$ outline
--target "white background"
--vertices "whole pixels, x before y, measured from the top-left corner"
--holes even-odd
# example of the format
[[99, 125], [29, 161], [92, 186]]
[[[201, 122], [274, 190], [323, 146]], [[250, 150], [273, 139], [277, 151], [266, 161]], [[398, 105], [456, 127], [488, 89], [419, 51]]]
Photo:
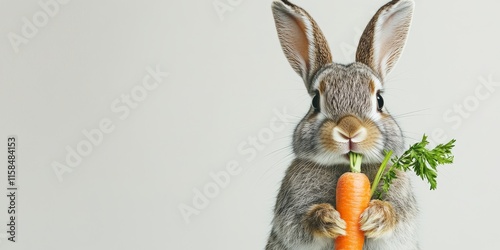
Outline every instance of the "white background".
[[[292, 159], [290, 141], [293, 128], [309, 107], [310, 100], [300, 79], [290, 67], [279, 45], [270, 8], [271, 1], [219, 0], [232, 8], [223, 14], [216, 11], [213, 0], [195, 1], [80, 1], [74, 0], [60, 7], [16, 52], [8, 37], [14, 33], [21, 36], [25, 18], [31, 20], [44, 11], [37, 1], [0, 0], [0, 120], [0, 188], [7, 188], [6, 140], [9, 135], [18, 136], [18, 222], [16, 244], [6, 240], [7, 196], [1, 195], [0, 202], [0, 249], [263, 249], [269, 232], [275, 196], [287, 165]], [[421, 249], [491, 249], [498, 240], [499, 173], [497, 159], [498, 154], [500, 93], [499, 2], [494, 0], [468, 1], [440, 1], [418, 0], [408, 43], [400, 61], [390, 76], [385, 95], [386, 104], [402, 127], [409, 145], [426, 133], [437, 142], [444, 142], [456, 137], [455, 164], [443, 167], [439, 173], [437, 191], [429, 191], [426, 183], [415, 178], [414, 187], [421, 207], [420, 230]], [[350, 0], [312, 1], [297, 0], [318, 22], [329, 42], [336, 62], [350, 63], [361, 32], [373, 14], [386, 1]], [[75, 167], [59, 181], [53, 169], [55, 161], [66, 165], [67, 146], [73, 148], [86, 139], [82, 132], [98, 128], [101, 119], [109, 119], [115, 128]], [[110, 107], [139, 86], [148, 69], [157, 66], [169, 75], [122, 120]], [[179, 210], [179, 205], [194, 206], [195, 191], [214, 184], [211, 173], [221, 173], [232, 160], [238, 163], [240, 171], [200, 209], [186, 220]], [[256, 136], [269, 130], [270, 121], [276, 118], [275, 110], [293, 117], [278, 124], [282, 130], [273, 132], [272, 139], [257, 150], [255, 157], [238, 149], [239, 145]], [[496, 83], [489, 93], [480, 79]], [[465, 105], [465, 113], [460, 115], [454, 111], [456, 105]], [[489, 96], [478, 101], [476, 89]], [[443, 118], [446, 114], [455, 120]]]

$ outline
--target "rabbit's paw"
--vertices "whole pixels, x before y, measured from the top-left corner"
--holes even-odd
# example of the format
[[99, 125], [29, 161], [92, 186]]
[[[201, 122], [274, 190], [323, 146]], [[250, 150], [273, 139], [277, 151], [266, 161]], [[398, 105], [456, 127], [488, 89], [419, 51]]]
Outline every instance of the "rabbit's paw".
[[365, 231], [365, 236], [369, 238], [377, 238], [392, 233], [396, 225], [396, 214], [393, 207], [389, 202], [378, 200], [372, 200], [369, 205], [367, 209], [362, 213], [360, 222], [361, 226], [361, 230]]
[[335, 238], [341, 235], [346, 235], [346, 224], [344, 220], [340, 218], [340, 214], [335, 210], [331, 204], [325, 203], [320, 204], [316, 204], [311, 206], [307, 213], [305, 217], [305, 223], [307, 228], [316, 236]]

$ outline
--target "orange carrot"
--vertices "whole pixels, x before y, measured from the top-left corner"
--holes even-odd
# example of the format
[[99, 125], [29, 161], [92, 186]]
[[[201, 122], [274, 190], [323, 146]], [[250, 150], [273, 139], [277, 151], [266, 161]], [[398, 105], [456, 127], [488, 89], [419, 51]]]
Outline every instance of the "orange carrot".
[[360, 228], [360, 216], [368, 206], [371, 198], [370, 189], [370, 183], [368, 178], [365, 174], [357, 172], [349, 172], [343, 174], [338, 180], [336, 192], [336, 208], [340, 215], [347, 225], [346, 232], [346, 236], [340, 236], [335, 239], [335, 250], [362, 250], [364, 243], [364, 233]]

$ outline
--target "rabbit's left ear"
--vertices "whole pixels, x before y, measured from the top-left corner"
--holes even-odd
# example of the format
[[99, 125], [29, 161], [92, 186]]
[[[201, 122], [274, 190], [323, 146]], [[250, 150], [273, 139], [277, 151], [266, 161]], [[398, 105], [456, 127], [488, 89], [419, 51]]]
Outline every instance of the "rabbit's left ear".
[[332, 62], [330, 50], [323, 34], [316, 23], [306, 11], [286, 0], [276, 1], [273, 2], [272, 9], [279, 38], [283, 51], [292, 67], [303, 79], [307, 89], [311, 91], [310, 87], [312, 79], [317, 71], [324, 65]]
[[356, 54], [356, 61], [366, 64], [376, 72], [383, 81], [394, 66], [399, 58], [405, 44], [410, 26], [414, 7], [414, 2], [411, 0], [393, 0], [380, 8], [364, 30], [359, 43]]

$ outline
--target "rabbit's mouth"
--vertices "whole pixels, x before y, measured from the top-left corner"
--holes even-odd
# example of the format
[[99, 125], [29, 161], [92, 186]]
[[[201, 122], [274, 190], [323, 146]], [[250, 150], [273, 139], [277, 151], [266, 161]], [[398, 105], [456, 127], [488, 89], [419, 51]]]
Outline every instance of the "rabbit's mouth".
[[353, 153], [363, 156], [364, 159], [365, 155], [363, 153], [354, 151], [350, 150], [352, 151], [350, 151], [347, 153], [342, 155], [343, 158], [349, 161], [350, 161], [350, 157], [351, 153]]
[[362, 155], [364, 164], [370, 164], [381, 163], [383, 159], [383, 155], [377, 153], [379, 150], [346, 150], [341, 152], [337, 151], [334, 152], [330, 151], [323, 151], [323, 152], [310, 155], [301, 155], [300, 158], [307, 159], [319, 164], [329, 166], [342, 164], [340, 165], [346, 165], [350, 164], [350, 158], [349, 154], [352, 152], [357, 154]]

